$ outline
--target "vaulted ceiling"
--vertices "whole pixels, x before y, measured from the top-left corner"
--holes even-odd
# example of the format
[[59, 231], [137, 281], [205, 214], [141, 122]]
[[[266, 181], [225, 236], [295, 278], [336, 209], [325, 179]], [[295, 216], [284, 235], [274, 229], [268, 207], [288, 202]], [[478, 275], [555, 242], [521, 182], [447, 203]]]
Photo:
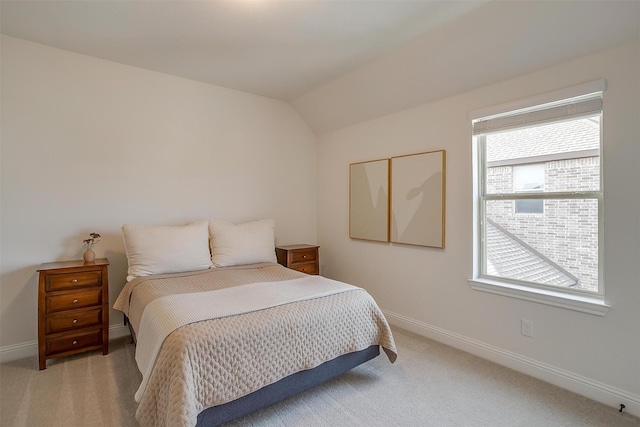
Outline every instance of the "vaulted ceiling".
[[406, 1], [244, 0], [208, 1], [74, 1], [19, 1], [2, 1], [2, 32], [9, 35], [80, 53], [195, 80], [288, 101], [297, 97], [452, 19], [480, 6], [483, 2]]
[[4, 1], [0, 3], [1, 24], [0, 31], [4, 34], [104, 59], [291, 102], [314, 131], [320, 134], [402, 109], [428, 102], [528, 72], [615, 45], [638, 36], [640, 29], [640, 1], [566, 2], [544, 1], [532, 2], [357, 0], [311, 0], [289, 1], [274, 0], [162, 1]]

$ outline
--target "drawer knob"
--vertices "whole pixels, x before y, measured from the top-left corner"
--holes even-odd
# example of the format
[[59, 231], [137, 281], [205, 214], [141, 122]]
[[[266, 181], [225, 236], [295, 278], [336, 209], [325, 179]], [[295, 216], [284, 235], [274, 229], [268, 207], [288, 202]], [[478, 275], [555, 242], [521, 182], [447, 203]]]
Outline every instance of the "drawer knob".
[[77, 319], [73, 319], [72, 323], [75, 324], [77, 324], [78, 320]]
[[308, 257], [305, 255], [303, 255], [303, 259], [306, 259]]
[[71, 302], [74, 304], [78, 303], [78, 299], [75, 299]]
[[70, 281], [73, 283], [77, 283], [78, 281], [78, 280], [74, 278], [74, 279]]
[[75, 339], [72, 344], [75, 345], [79, 344], [78, 343], [77, 339], [76, 341]]

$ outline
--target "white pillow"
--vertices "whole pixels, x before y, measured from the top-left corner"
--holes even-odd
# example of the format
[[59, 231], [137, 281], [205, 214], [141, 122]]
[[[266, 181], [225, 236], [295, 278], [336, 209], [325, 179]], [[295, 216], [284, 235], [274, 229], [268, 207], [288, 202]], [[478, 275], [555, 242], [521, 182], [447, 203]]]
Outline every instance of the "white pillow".
[[123, 225], [122, 228], [128, 262], [128, 274], [127, 281], [131, 281], [133, 278], [142, 276], [200, 270], [211, 268], [211, 262], [208, 241], [208, 221], [201, 221], [190, 224], [179, 226], [145, 226]]
[[209, 226], [212, 261], [214, 267], [219, 267], [266, 262], [276, 262], [274, 233], [275, 221], [271, 219], [267, 219], [235, 225], [224, 221], [211, 220]]

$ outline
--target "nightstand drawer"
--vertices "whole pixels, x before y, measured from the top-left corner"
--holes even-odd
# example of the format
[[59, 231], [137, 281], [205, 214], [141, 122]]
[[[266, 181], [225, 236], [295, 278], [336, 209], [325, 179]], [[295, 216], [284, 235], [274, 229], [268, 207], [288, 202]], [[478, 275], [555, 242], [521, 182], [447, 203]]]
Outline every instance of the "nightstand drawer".
[[319, 273], [317, 268], [317, 264], [313, 263], [312, 264], [308, 264], [297, 266], [292, 266], [291, 269], [304, 273], [312, 275], [318, 275]]
[[307, 274], [317, 275], [320, 273], [319, 262], [319, 246], [303, 244], [297, 245], [276, 246], [276, 255], [278, 263], [288, 268]]
[[100, 271], [87, 271], [83, 272], [72, 273], [52, 274], [46, 275], [45, 289], [47, 292], [79, 288], [83, 287], [100, 286], [102, 280]]
[[102, 346], [102, 329], [97, 329], [86, 332], [81, 332], [73, 334], [69, 334], [54, 338], [47, 338], [46, 343], [47, 348], [46, 353], [48, 355], [72, 351], [89, 347], [98, 346]]
[[45, 296], [46, 306], [46, 313], [52, 313], [86, 307], [101, 305], [102, 303], [102, 295], [103, 291], [99, 288], [87, 290], [76, 292], [54, 295], [56, 296]]
[[310, 249], [303, 249], [292, 251], [291, 260], [290, 264], [292, 267], [296, 264], [303, 263], [314, 262], [317, 257], [317, 248], [312, 248]]
[[101, 325], [102, 321], [102, 309], [95, 309], [93, 310], [85, 310], [69, 312], [69, 314], [52, 315], [47, 317], [45, 331], [48, 334]]

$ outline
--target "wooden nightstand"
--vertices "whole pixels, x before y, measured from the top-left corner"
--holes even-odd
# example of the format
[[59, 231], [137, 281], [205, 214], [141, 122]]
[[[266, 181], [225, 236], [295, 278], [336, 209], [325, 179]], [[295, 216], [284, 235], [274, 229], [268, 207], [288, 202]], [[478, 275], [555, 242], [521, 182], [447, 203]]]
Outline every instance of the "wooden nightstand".
[[288, 268], [305, 273], [315, 275], [319, 275], [319, 246], [301, 244], [299, 245], [294, 245], [280, 246], [276, 247], [276, 254], [278, 263]]
[[73, 261], [45, 263], [39, 267], [38, 318], [39, 370], [46, 369], [46, 360], [101, 348], [104, 355], [108, 354], [109, 302], [108, 289], [108, 259], [102, 258], [88, 264], [83, 261]]

